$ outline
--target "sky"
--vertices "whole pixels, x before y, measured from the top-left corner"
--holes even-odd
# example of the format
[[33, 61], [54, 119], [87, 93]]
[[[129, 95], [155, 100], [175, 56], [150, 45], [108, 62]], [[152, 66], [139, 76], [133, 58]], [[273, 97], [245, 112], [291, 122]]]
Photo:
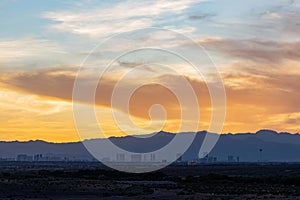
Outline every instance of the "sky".
[[[83, 101], [74, 102], [85, 108], [94, 108], [98, 125], [107, 137], [149, 133], [160, 130], [175, 132], [179, 130], [189, 131], [189, 124], [197, 124], [197, 130], [207, 130], [211, 122], [212, 104], [207, 82], [214, 83], [219, 74], [226, 90], [226, 116], [221, 133], [232, 133], [255, 132], [261, 129], [271, 129], [282, 132], [298, 133], [300, 129], [300, 11], [300, 0], [257, 0], [247, 1], [225, 0], [192, 0], [170, 1], [166, 0], [140, 1], [124, 1], [68, 0], [64, 1], [52, 0], [39, 1], [31, 0], [1, 0], [0, 7], [0, 140], [9, 141], [43, 140], [57, 142], [78, 141], [84, 139], [97, 137], [97, 132], [89, 118], [83, 117], [81, 124], [85, 127], [86, 137], [78, 135], [74, 121], [72, 95], [74, 82], [78, 76], [78, 71], [83, 65], [89, 66], [82, 76], [88, 87], [99, 71], [104, 71], [114, 57], [111, 66], [96, 83], [95, 104]], [[140, 45], [147, 47], [159, 47], [172, 52], [183, 52], [200, 61], [204, 78], [200, 76], [191, 65], [179, 56], [175, 56], [165, 51], [145, 50], [122, 55], [124, 51]], [[113, 90], [121, 79], [120, 94], [133, 86], [141, 84], [130, 98], [129, 111], [122, 107], [122, 98], [117, 99], [117, 104], [112, 103]], [[169, 85], [179, 91], [187, 91], [181, 77], [194, 89], [194, 94], [198, 103], [195, 108], [193, 100], [187, 100], [185, 106], [181, 106], [180, 99], [164, 86]], [[129, 116], [133, 123], [129, 125], [121, 120], [118, 125], [112, 113], [122, 116]], [[211, 61], [199, 54], [192, 43], [204, 48]], [[194, 119], [192, 114], [195, 109], [200, 110], [200, 119]], [[191, 114], [182, 120], [182, 109]], [[213, 73], [211, 66], [216, 66], [218, 74]], [[179, 129], [180, 123], [185, 125], [183, 129]], [[136, 34], [131, 34], [137, 30], [143, 30]], [[130, 40], [130, 45], [124, 45]], [[150, 83], [142, 85], [143, 81]]]

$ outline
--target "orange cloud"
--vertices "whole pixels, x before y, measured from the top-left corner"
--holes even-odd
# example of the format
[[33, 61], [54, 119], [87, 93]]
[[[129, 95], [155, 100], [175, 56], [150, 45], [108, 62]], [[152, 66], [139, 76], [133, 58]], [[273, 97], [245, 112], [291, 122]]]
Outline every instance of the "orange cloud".
[[[299, 120], [300, 107], [299, 103], [300, 95], [300, 88], [298, 82], [300, 79], [300, 73], [295, 73], [291, 70], [284, 72], [283, 67], [287, 66], [295, 69], [298, 65], [298, 61], [290, 62], [284, 61], [282, 66], [277, 66], [269, 71], [267, 67], [267, 63], [247, 62], [237, 62], [233, 64], [221, 73], [225, 84], [227, 96], [227, 116], [223, 132], [241, 132], [256, 131], [262, 128], [269, 128], [284, 131], [298, 132], [300, 127], [296, 125]], [[0, 78], [1, 88], [6, 88], [6, 91], [13, 91], [20, 96], [15, 99], [19, 99], [23, 96], [34, 96], [44, 103], [47, 101], [54, 102], [65, 102], [70, 106], [66, 106], [60, 111], [51, 113], [55, 106], [51, 110], [52, 103], [35, 108], [33, 105], [25, 104], [23, 106], [29, 108], [23, 115], [17, 115], [18, 120], [11, 124], [2, 125], [9, 131], [16, 124], [14, 131], [25, 126], [28, 133], [16, 138], [35, 138], [62, 141], [66, 141], [68, 137], [66, 136], [57, 137], [56, 134], [69, 135], [70, 139], [78, 138], [75, 131], [72, 119], [72, 111], [70, 105], [72, 98], [72, 91], [75, 78], [75, 73], [74, 69], [57, 69], [55, 70], [43, 70], [31, 72], [15, 73], [2, 73]], [[168, 115], [168, 120], [164, 127], [166, 131], [176, 131], [180, 122], [180, 109], [178, 100], [174, 94], [168, 89], [158, 84], [151, 84], [140, 87], [133, 95], [130, 100], [130, 113], [139, 127], [147, 127], [150, 121], [149, 110], [153, 104], [159, 104], [163, 105]], [[101, 87], [98, 87], [96, 94], [97, 114], [105, 123], [103, 129], [112, 135], [120, 135], [124, 134], [116, 126], [111, 115], [111, 97], [117, 78], [108, 73], [101, 81]], [[201, 114], [200, 129], [207, 129], [210, 123], [211, 111], [211, 104], [208, 90], [205, 84], [202, 80], [185, 77], [194, 90], [198, 101]], [[172, 85], [174, 85], [181, 90], [185, 90], [178, 82], [178, 77], [171, 74], [165, 74], [167, 75], [155, 77], [158, 82], [167, 82]], [[44, 110], [49, 114], [39, 118], [38, 114], [32, 115], [33, 109]], [[43, 137], [39, 132], [43, 132], [41, 127], [48, 127], [47, 137]], [[135, 81], [131, 80], [121, 87], [128, 87]], [[90, 138], [97, 134], [94, 130], [90, 130]], [[2, 98], [0, 101], [7, 106], [9, 104]], [[2, 108], [2, 116], [9, 111]], [[12, 113], [17, 112], [22, 109], [17, 107]], [[33, 123], [40, 128], [33, 130]], [[254, 63], [262, 68], [253, 68]], [[24, 118], [29, 118], [22, 123], [20, 121]], [[3, 137], [3, 139], [14, 138], [12, 137]], [[121, 107], [114, 109], [119, 109], [124, 112]], [[0, 132], [4, 134], [4, 128]], [[157, 121], [161, 118], [157, 116]], [[64, 123], [69, 125], [64, 127]], [[53, 132], [54, 136], [50, 136]], [[48, 121], [52, 122], [47, 124]]]

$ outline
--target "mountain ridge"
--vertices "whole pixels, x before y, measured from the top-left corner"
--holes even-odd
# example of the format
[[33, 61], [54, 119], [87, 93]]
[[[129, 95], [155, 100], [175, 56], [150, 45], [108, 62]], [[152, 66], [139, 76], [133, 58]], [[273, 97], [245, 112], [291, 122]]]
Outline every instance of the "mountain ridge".
[[[256, 162], [260, 159], [259, 150], [263, 148], [263, 160], [270, 162], [300, 162], [300, 135], [283, 132], [279, 133], [271, 130], [261, 130], [255, 133], [221, 134], [219, 139], [213, 150], [209, 154], [210, 157], [215, 157], [220, 161], [225, 161], [231, 157], [239, 158], [240, 161], [245, 162]], [[15, 158], [21, 154], [25, 154], [33, 156], [37, 154], [50, 155], [59, 155], [62, 157], [66, 157], [79, 160], [93, 160], [93, 158], [84, 145], [84, 143], [94, 142], [101, 145], [108, 141], [108, 139], [92, 139], [79, 142], [54, 143], [41, 140], [31, 140], [26, 142], [12, 141], [8, 142], [4, 141], [0, 142], [0, 158]], [[143, 153], [152, 152], [163, 147], [171, 141], [175, 135], [172, 133], [161, 131], [148, 138], [142, 138], [130, 136], [122, 137], [110, 137], [109, 140], [119, 147], [135, 153]], [[206, 134], [211, 134], [206, 131], [200, 131], [196, 133], [190, 132], [176, 133], [185, 136], [184, 134], [195, 134], [194, 140], [189, 148], [182, 156], [184, 160], [195, 160], [198, 156], [199, 151]]]
[[[162, 131], [151, 133], [143, 135], [138, 135], [120, 136], [113, 136], [106, 138], [96, 138], [86, 139], [82, 141], [78, 141], [62, 142], [58, 142], [48, 141], [40, 139], [32, 140], [21, 141], [17, 140], [6, 141], [4, 140], [0, 140], [0, 142], [12, 143], [15, 142], [23, 143], [34, 142], [43, 142], [51, 144], [65, 144], [76, 143], [80, 143], [84, 141], [94, 140], [103, 139], [114, 139], [119, 138], [134, 137], [138, 137], [142, 138], [146, 136], [149, 136], [154, 135], [158, 133], [175, 134], [192, 133], [200, 134], [202, 133], [206, 133], [209, 131], [205, 130], [201, 130], [203, 131], [191, 132], [178, 132], [178, 133]], [[262, 129], [256, 132], [240, 132], [234, 133], [228, 132], [230, 133], [223, 133], [218, 135], [255, 135], [259, 134], [264, 131], [271, 132], [277, 135], [293, 135], [300, 136], [300, 133], [281, 132], [273, 131], [275, 130], [266, 129]]]

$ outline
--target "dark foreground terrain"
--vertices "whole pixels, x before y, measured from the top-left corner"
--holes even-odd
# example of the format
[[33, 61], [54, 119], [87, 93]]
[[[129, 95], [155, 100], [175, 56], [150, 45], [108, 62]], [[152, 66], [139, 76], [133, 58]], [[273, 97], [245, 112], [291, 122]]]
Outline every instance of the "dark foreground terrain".
[[4, 162], [0, 164], [0, 199], [174, 199], [273, 199], [300, 199], [300, 164], [227, 164], [191, 166], [171, 166], [160, 171], [146, 174], [130, 174], [118, 172], [105, 168], [98, 163], [36, 163]]

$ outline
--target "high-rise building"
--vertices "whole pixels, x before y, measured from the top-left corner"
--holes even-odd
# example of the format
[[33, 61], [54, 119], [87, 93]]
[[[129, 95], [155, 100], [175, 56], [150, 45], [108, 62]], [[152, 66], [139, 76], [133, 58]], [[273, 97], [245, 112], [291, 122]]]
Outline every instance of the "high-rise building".
[[156, 158], [155, 159], [155, 154], [153, 152], [150, 156], [150, 160], [151, 162], [155, 162]]
[[34, 156], [33, 160], [36, 161], [43, 161], [43, 155], [41, 154], [38, 154], [34, 155]]
[[17, 161], [28, 161], [26, 162], [30, 161], [33, 161], [33, 157], [26, 154], [20, 154], [18, 155], [17, 156]]
[[228, 162], [234, 162], [234, 157], [231, 155], [229, 155], [228, 158]]
[[125, 162], [125, 154], [122, 154], [120, 153], [116, 155], [116, 161], [119, 162]]
[[131, 161], [134, 162], [141, 162], [142, 160], [142, 155], [138, 154], [135, 154], [131, 155]]

